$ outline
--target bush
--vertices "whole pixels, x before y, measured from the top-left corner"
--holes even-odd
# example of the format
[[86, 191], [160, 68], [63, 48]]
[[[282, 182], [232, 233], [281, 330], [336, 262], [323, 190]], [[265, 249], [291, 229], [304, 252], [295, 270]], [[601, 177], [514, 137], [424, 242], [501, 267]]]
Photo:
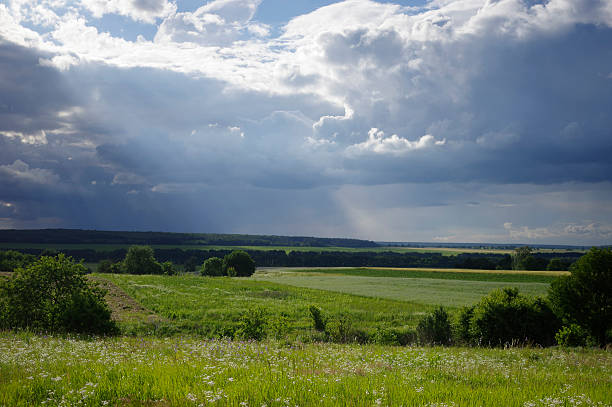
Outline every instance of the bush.
[[224, 274], [223, 269], [223, 260], [217, 257], [211, 257], [205, 261], [202, 265], [201, 270], [201, 276], [221, 276]]
[[255, 271], [255, 263], [248, 253], [241, 251], [233, 251], [233, 252], [225, 256], [223, 260], [223, 268], [227, 275], [227, 271], [230, 267], [235, 268], [236, 276], [241, 277], [248, 277], [252, 275]]
[[12, 272], [19, 268], [23, 268], [28, 266], [36, 260], [36, 256], [28, 254], [24, 254], [20, 252], [12, 250], [5, 251], [0, 251], [0, 271], [5, 271]]
[[324, 317], [320, 308], [314, 305], [309, 306], [309, 311], [313, 322], [313, 326], [315, 330], [321, 332], [325, 331], [326, 325], [326, 318]]
[[559, 328], [560, 324], [558, 319], [544, 300], [540, 298], [530, 298], [520, 295], [517, 288], [506, 288], [499, 290], [495, 290], [475, 305], [469, 324], [469, 339], [473, 342], [494, 346], [510, 344], [518, 344], [533, 343], [545, 346], [554, 344], [554, 334]]
[[352, 322], [351, 318], [349, 314], [343, 312], [338, 315], [334, 318], [327, 322], [325, 331], [329, 339], [334, 342], [345, 343], [349, 342], [353, 338], [352, 331]]
[[170, 276], [178, 274], [177, 270], [173, 263], [169, 261], [168, 261], [161, 263], [161, 268], [164, 275], [166, 275]]
[[549, 297], [554, 310], [566, 325], [575, 324], [579, 325], [583, 328], [602, 346], [612, 339], [607, 335], [612, 327], [612, 249], [604, 249], [592, 248], [570, 267], [571, 275], [566, 277], [561, 277], [552, 283], [550, 288]]
[[152, 248], [148, 246], [140, 246], [134, 245], [129, 248], [123, 263], [126, 272], [130, 274], [162, 274], [163, 271], [161, 265], [156, 260], [154, 256], [154, 252]]
[[385, 327], [377, 327], [375, 332], [370, 336], [370, 342], [380, 345], [400, 345], [400, 335], [398, 331], [394, 329]]
[[271, 321], [270, 325], [270, 329], [272, 334], [274, 338], [278, 340], [285, 339], [288, 333], [289, 329], [289, 316], [286, 312], [282, 312], [278, 315]]
[[111, 313], [103, 298], [104, 292], [95, 285], [87, 281], [85, 277], [86, 267], [81, 263], [77, 263], [61, 254], [54, 257], [44, 256], [25, 269], [17, 269], [14, 276], [0, 283], [0, 327], [11, 329], [19, 328], [42, 332], [68, 332], [102, 334], [117, 333], [117, 327], [111, 319]]
[[576, 324], [571, 324], [567, 326], [564, 326], [559, 330], [555, 336], [556, 341], [560, 346], [573, 347], [581, 346], [585, 346], [589, 340], [587, 331], [583, 329], [583, 328]]
[[266, 327], [267, 323], [265, 310], [261, 307], [254, 308], [251, 308], [242, 313], [239, 320], [238, 328], [235, 334], [237, 338], [248, 340], [248, 339], [261, 340], [265, 338], [266, 334]]
[[430, 314], [424, 317], [417, 326], [416, 332], [419, 343], [437, 345], [449, 345], [452, 340], [452, 329], [447, 311], [441, 306]]
[[461, 309], [458, 317], [457, 332], [458, 339], [465, 343], [470, 343], [472, 339], [470, 328], [471, 321], [473, 317], [474, 313], [474, 306], [469, 307], [464, 307]]

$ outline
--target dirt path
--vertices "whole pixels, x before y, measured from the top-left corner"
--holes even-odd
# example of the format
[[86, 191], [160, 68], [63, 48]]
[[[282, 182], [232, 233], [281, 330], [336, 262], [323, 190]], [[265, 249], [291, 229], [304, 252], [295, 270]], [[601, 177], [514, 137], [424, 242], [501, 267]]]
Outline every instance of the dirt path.
[[150, 310], [145, 308], [122, 289], [111, 282], [101, 277], [88, 275], [88, 279], [99, 284], [100, 287], [107, 291], [105, 298], [111, 310], [113, 319], [119, 321], [139, 321], [150, 323], [164, 320], [164, 318], [158, 316]]

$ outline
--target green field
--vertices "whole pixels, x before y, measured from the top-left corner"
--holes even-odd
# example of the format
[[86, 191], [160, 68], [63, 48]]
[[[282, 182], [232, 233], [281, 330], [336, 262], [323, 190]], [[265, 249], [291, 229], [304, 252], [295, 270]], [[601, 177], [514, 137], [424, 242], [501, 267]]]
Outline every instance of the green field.
[[67, 406], [267, 406], [415, 406], [501, 406], [505, 407], [558, 406], [612, 406], [612, 353], [600, 350], [443, 348], [383, 347], [370, 345], [296, 344], [288, 346], [274, 342], [235, 342], [186, 338], [135, 338], [125, 337], [86, 340], [0, 332], [0, 406], [13, 407], [36, 405]]
[[287, 271], [282, 269], [261, 271], [256, 273], [253, 278], [257, 280], [305, 288], [326, 290], [368, 297], [389, 299], [431, 305], [442, 305], [448, 307], [459, 307], [473, 304], [494, 289], [505, 287], [518, 287], [521, 292], [528, 295], [546, 295], [550, 281], [555, 278], [538, 275], [529, 275], [494, 273], [471, 273], [463, 272], [451, 273], [411, 270], [326, 269], [311, 269], [300, 271]]
[[157, 334], [190, 333], [208, 336], [231, 336], [237, 325], [241, 313], [253, 307], [262, 306], [271, 320], [284, 313], [288, 316], [290, 333], [293, 338], [307, 339], [311, 333], [311, 321], [308, 307], [313, 304], [318, 306], [331, 317], [346, 313], [357, 328], [370, 332], [380, 326], [402, 329], [413, 329], [423, 315], [435, 308], [435, 302], [424, 303], [358, 296], [326, 290], [305, 288], [254, 279], [229, 278], [225, 277], [211, 278], [187, 275], [181, 276], [158, 276], [112, 275], [95, 275], [113, 282], [144, 307], [163, 319], [152, 325], [143, 325], [131, 318], [121, 323], [125, 331], [139, 334], [148, 333]]

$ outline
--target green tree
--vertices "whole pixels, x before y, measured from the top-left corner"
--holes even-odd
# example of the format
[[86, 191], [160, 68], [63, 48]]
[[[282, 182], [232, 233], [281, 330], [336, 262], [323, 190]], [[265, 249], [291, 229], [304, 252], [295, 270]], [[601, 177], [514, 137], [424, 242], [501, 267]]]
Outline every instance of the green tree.
[[171, 261], [167, 261], [162, 263], [161, 262], [162, 273], [165, 275], [176, 275], [177, 273], [176, 267], [174, 265]]
[[515, 270], [526, 270], [533, 258], [532, 254], [532, 250], [529, 246], [517, 247], [512, 254], [512, 268]]
[[255, 263], [248, 253], [244, 251], [238, 250], [240, 251], [234, 251], [224, 257], [223, 262], [223, 269], [226, 274], [229, 268], [233, 268], [236, 272], [236, 276], [241, 277], [248, 277], [252, 275], [255, 271]]
[[155, 260], [153, 249], [149, 246], [141, 246], [135, 245], [130, 247], [123, 262], [126, 272], [130, 274], [162, 274], [163, 271], [161, 265]]
[[437, 345], [449, 345], [452, 340], [452, 330], [448, 312], [441, 306], [430, 314], [420, 320], [416, 330], [418, 339], [420, 343], [423, 343]]
[[587, 330], [602, 347], [608, 341], [612, 340], [610, 336], [612, 328], [612, 249], [592, 248], [572, 265], [569, 276], [560, 277], [551, 284], [549, 295], [550, 300], [556, 313], [563, 321], [565, 325], [576, 324]]
[[217, 257], [211, 257], [205, 261], [202, 265], [201, 270], [201, 276], [221, 276], [224, 274], [223, 269], [223, 260]]
[[73, 332], [102, 334], [115, 333], [117, 329], [107, 305], [104, 300], [104, 292], [85, 278], [87, 268], [81, 263], [77, 263], [62, 253], [54, 257], [44, 256], [26, 268], [17, 269], [12, 277], [0, 282], [0, 328], [11, 329], [30, 329], [35, 331], [58, 332]]

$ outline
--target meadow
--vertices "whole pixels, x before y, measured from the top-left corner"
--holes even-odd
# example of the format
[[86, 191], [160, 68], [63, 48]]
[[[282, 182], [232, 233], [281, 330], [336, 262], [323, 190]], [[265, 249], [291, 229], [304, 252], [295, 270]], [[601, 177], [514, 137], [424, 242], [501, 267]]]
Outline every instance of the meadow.
[[538, 296], [546, 295], [550, 282], [558, 275], [534, 272], [516, 273], [512, 272], [454, 271], [438, 271], [411, 269], [365, 269], [361, 268], [288, 270], [280, 268], [259, 271], [252, 277], [257, 280], [305, 288], [326, 290], [361, 296], [412, 302], [417, 304], [438, 305], [453, 308], [471, 305], [494, 289], [506, 287], [518, 287], [523, 294]]
[[366, 345], [307, 344], [295, 343], [288, 345], [272, 341], [260, 342], [237, 342], [179, 337], [169, 338], [144, 338], [128, 337], [83, 339], [59, 337], [44, 337], [28, 334], [0, 333], [0, 406], [12, 407], [36, 405], [65, 406], [266, 406], [425, 406], [502, 406], [506, 407], [567, 406], [612, 406], [612, 353], [600, 350], [512, 348], [508, 349], [414, 347], [397, 347]]

